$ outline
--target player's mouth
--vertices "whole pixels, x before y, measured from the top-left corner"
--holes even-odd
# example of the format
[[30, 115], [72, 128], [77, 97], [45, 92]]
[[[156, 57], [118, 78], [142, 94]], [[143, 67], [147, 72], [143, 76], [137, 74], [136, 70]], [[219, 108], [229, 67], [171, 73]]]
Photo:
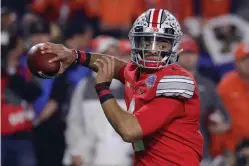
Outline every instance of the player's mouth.
[[159, 60], [158, 55], [150, 54], [145, 54], [145, 58], [146, 60], [157, 61]]
[[144, 59], [154, 61], [158, 61], [158, 57], [154, 56], [148, 56]]

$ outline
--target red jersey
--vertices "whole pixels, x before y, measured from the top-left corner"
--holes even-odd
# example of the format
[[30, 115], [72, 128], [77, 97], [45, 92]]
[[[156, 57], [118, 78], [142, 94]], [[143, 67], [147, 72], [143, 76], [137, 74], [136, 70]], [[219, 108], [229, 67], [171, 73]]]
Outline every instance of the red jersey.
[[132, 112], [137, 119], [143, 131], [143, 139], [132, 144], [135, 152], [135, 157], [134, 166], [199, 166], [202, 157], [203, 145], [203, 137], [199, 131], [200, 111], [200, 101], [195, 80], [187, 71], [178, 65], [174, 64], [153, 72], [154, 73], [141, 73], [139, 78], [137, 81], [137, 75], [139, 72], [139, 68], [133, 63], [128, 63], [120, 72], [119, 78], [121, 82], [125, 83], [125, 101], [129, 112]]

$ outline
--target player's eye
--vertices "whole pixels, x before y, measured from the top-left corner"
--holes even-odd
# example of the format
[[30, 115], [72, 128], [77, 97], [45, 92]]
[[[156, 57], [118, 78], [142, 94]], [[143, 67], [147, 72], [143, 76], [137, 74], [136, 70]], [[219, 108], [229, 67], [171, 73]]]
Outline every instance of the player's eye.
[[165, 44], [161, 44], [157, 47], [161, 50], [167, 51], [170, 50], [171, 46], [172, 45], [168, 44], [164, 43]]
[[160, 49], [167, 49], [168, 47], [164, 45], [159, 46]]

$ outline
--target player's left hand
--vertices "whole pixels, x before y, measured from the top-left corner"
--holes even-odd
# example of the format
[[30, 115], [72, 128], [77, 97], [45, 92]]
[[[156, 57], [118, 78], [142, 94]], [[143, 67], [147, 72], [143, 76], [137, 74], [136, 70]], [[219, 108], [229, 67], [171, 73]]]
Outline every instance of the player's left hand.
[[115, 68], [114, 61], [114, 57], [106, 56], [102, 56], [102, 58], [98, 59], [93, 63], [97, 66], [98, 70], [96, 78], [96, 84], [102, 83], [105, 82], [111, 82], [114, 76], [114, 66]]

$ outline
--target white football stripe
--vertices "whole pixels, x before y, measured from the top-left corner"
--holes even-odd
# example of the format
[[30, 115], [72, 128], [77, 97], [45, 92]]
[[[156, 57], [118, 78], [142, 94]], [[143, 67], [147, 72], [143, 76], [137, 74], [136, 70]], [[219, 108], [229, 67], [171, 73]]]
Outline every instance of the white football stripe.
[[195, 85], [193, 84], [186, 83], [180, 82], [160, 82], [157, 87], [157, 90], [172, 89], [183, 89], [193, 91], [195, 89]]
[[150, 23], [149, 27], [152, 27], [152, 23], [155, 9], [153, 9], [151, 10], [150, 19]]
[[173, 90], [166, 89], [164, 90], [158, 90], [156, 91], [157, 95], [159, 92], [160, 94], [163, 93], [178, 93], [182, 94], [185, 93], [192, 96], [194, 92], [194, 91], [183, 90], [179, 90], [171, 89]]
[[187, 76], [173, 75], [167, 75], [169, 76], [165, 76], [161, 79], [182, 79], [193, 80], [191, 78]]
[[158, 96], [163, 96], [161, 95], [169, 97], [175, 97], [180, 96], [184, 97], [188, 99], [192, 97], [192, 95], [189, 95], [185, 93], [181, 94], [169, 93], [159, 93], [155, 95]]
[[160, 82], [180, 82], [193, 84], [195, 83], [191, 80], [183, 79], [161, 79]]
[[183, 97], [188, 98], [188, 99], [192, 97], [194, 95], [189, 95], [184, 93], [180, 95]]

